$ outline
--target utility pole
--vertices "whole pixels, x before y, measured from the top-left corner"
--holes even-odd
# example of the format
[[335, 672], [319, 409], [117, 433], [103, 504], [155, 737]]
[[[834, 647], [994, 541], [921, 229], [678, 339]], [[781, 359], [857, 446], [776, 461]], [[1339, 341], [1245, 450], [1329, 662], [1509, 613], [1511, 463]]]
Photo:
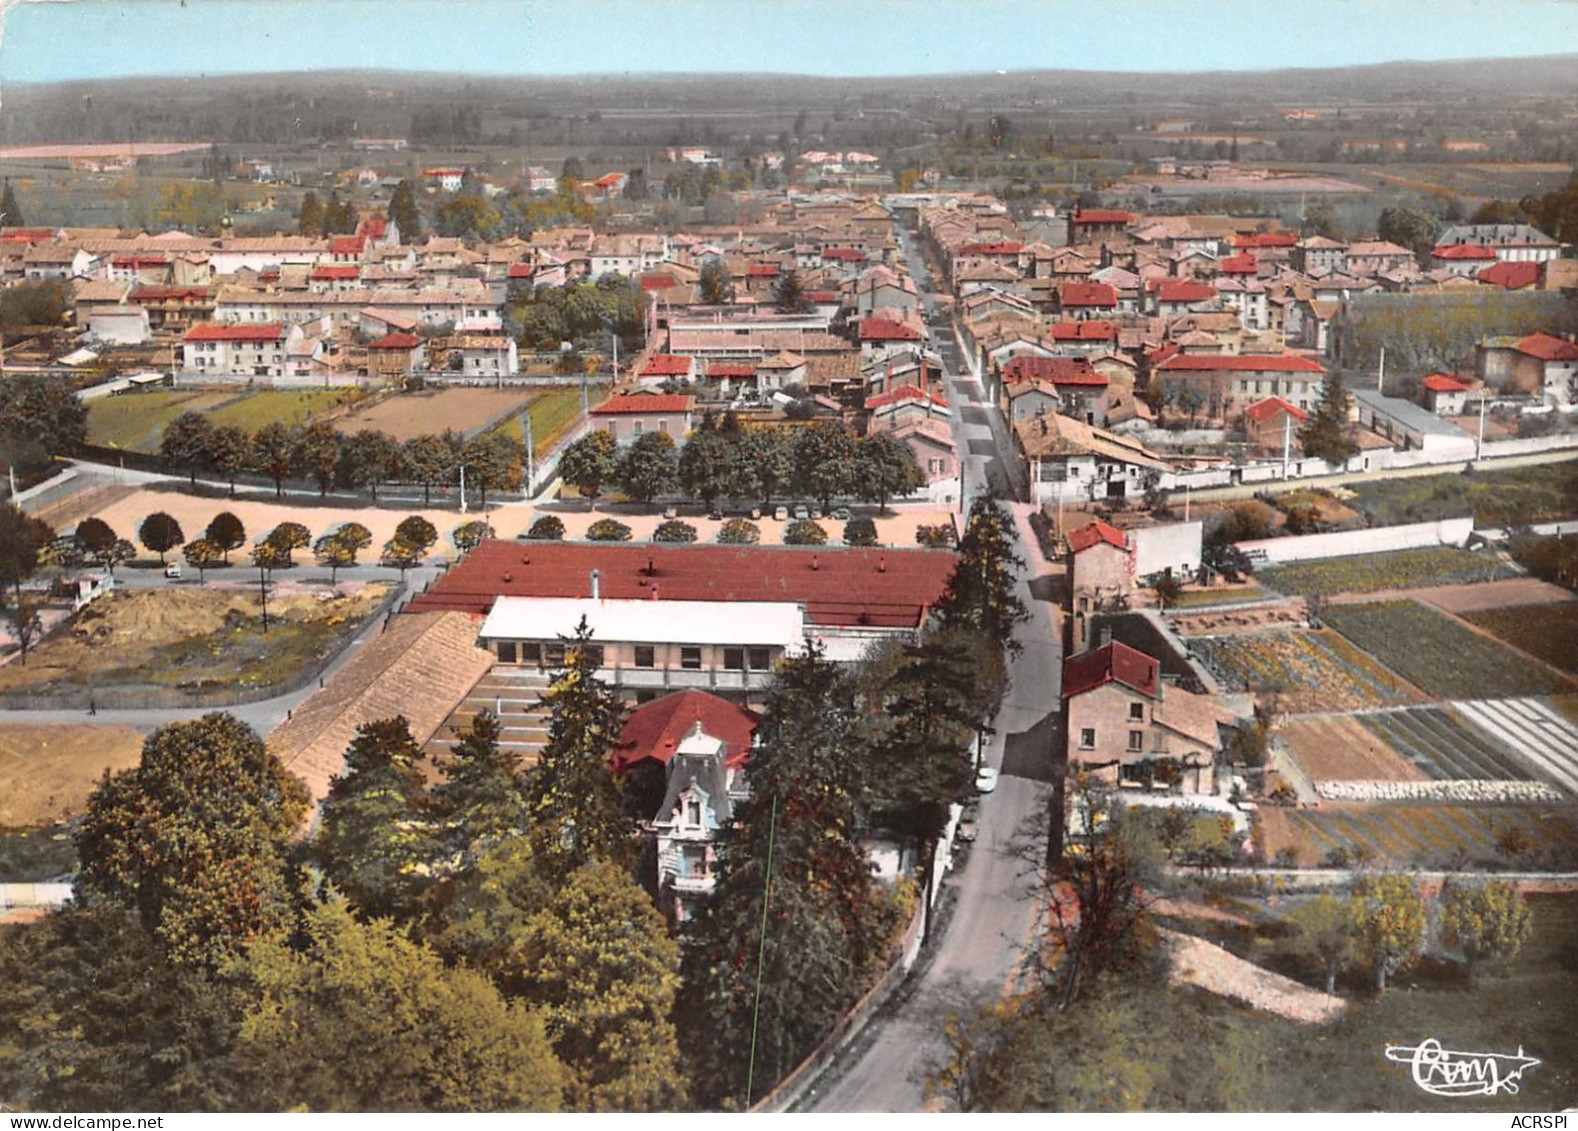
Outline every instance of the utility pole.
[[758, 965], [753, 1008], [752, 1033], [748, 1065], [746, 1108], [750, 1108], [754, 1079], [754, 1071], [761, 998], [772, 874], [772, 862], [775, 840], [778, 800], [775, 796], [771, 807], [768, 850], [764, 881], [762, 918], [758, 958]]
[[459, 467], [460, 509], [461, 514], [467, 513], [467, 504], [465, 478], [465, 464], [461, 463]]
[[1284, 435], [1282, 477], [1284, 481], [1288, 479], [1291, 437], [1291, 414], [1284, 413]]
[[525, 452], [525, 479], [526, 493], [529, 498], [533, 494], [534, 446], [531, 417], [529, 411], [522, 411], [521, 418]]
[[1485, 424], [1486, 402], [1485, 391], [1483, 387], [1481, 391], [1478, 430], [1476, 441], [1476, 450], [1475, 461], [1481, 460]]
[[1379, 358], [1377, 388], [1377, 392], [1384, 394], [1385, 352], [1385, 347], [1383, 345], [1379, 347]]

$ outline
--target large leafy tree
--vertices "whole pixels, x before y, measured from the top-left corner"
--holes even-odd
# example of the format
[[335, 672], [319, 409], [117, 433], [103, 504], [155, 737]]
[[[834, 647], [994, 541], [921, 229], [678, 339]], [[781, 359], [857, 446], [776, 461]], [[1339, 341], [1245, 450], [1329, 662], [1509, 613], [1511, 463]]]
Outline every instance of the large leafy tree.
[[649, 503], [659, 496], [673, 489], [678, 474], [674, 440], [664, 432], [644, 433], [630, 444], [619, 461], [618, 473], [621, 489], [631, 498], [642, 503]]
[[277, 524], [265, 539], [268, 544], [284, 553], [285, 564], [289, 564], [293, 550], [306, 548], [311, 542], [310, 532], [305, 525], [291, 520]]
[[514, 755], [500, 746], [502, 727], [498, 716], [486, 710], [477, 713], [453, 747], [444, 782], [434, 792], [435, 819], [439, 822], [446, 849], [452, 854], [468, 855], [522, 829], [525, 803]]
[[1400, 204], [1382, 209], [1378, 221], [1378, 233], [1381, 239], [1417, 252], [1425, 250], [1432, 246], [1440, 229], [1440, 220], [1432, 213], [1416, 206]]
[[582, 495], [595, 501], [605, 484], [615, 479], [620, 468], [614, 438], [606, 430], [597, 430], [588, 433], [567, 447], [560, 457], [558, 467], [559, 473], [566, 483], [577, 488]]
[[1350, 434], [1348, 420], [1351, 398], [1337, 375], [1329, 374], [1323, 383], [1319, 399], [1300, 435], [1305, 454], [1338, 465], [1343, 463], [1358, 450]]
[[3, 187], [0, 191], [0, 216], [6, 227], [21, 227], [26, 225], [26, 221], [11, 184], [6, 180]]
[[385, 433], [372, 430], [361, 430], [343, 441], [338, 479], [349, 486], [368, 486], [376, 503], [378, 490], [382, 484], [399, 478], [402, 472], [402, 453], [399, 443]]
[[318, 486], [322, 497], [333, 487], [340, 467], [344, 440], [331, 423], [316, 421], [294, 432], [292, 440], [291, 463], [296, 472], [313, 480]]
[[424, 506], [429, 505], [431, 487], [452, 482], [459, 464], [462, 439], [450, 431], [440, 435], [422, 435], [404, 444], [403, 452], [406, 471], [422, 486], [424, 493]]
[[679, 947], [647, 893], [619, 866], [605, 860], [588, 863], [571, 873], [546, 906], [523, 924], [520, 949], [529, 974], [527, 999], [541, 1008], [554, 1049], [567, 1069], [566, 1101], [573, 1110], [612, 1112], [676, 1110], [687, 1101], [687, 1085], [672, 1015], [679, 984]]
[[488, 491], [509, 491], [519, 488], [522, 471], [522, 452], [519, 446], [501, 431], [495, 431], [474, 438], [464, 446], [463, 459], [468, 473], [467, 477], [468, 485], [473, 485], [480, 491], [480, 507], [486, 508]]
[[73, 539], [75, 550], [81, 557], [94, 562], [107, 570], [113, 578], [115, 566], [134, 557], [135, 550], [129, 541], [120, 538], [103, 519], [91, 517], [81, 521], [74, 532]]
[[1313, 961], [1324, 973], [1326, 993], [1335, 993], [1335, 980], [1354, 953], [1355, 929], [1349, 906], [1328, 895], [1322, 895], [1294, 909], [1288, 916], [1288, 923], [1292, 930], [1289, 947], [1294, 955]]
[[227, 714], [213, 713], [193, 721], [168, 724], [147, 739], [139, 767], [103, 779], [89, 799], [76, 838], [79, 861], [78, 892], [87, 899], [103, 898], [133, 908], [177, 963], [212, 966], [238, 951], [250, 938], [287, 928], [297, 898], [285, 843], [306, 815], [307, 795], [300, 781], [288, 773], [249, 727]]
[[230, 494], [234, 494], [236, 476], [256, 465], [251, 438], [243, 428], [235, 425], [218, 425], [213, 428], [209, 437], [208, 460], [217, 471], [225, 475], [229, 482]]
[[888, 499], [902, 495], [924, 484], [924, 479], [909, 446], [885, 432], [869, 434], [858, 441], [855, 461], [856, 487], [859, 498], [878, 502], [880, 513], [886, 513]]
[[64, 382], [29, 374], [10, 376], [0, 384], [0, 445], [40, 451], [46, 455], [68, 455], [79, 449], [86, 440], [87, 406], [76, 397], [74, 390]]
[[227, 562], [229, 553], [245, 544], [246, 534], [245, 526], [237, 515], [231, 512], [224, 511], [217, 514], [210, 522], [203, 537], [221, 549]]
[[138, 538], [143, 545], [159, 555], [161, 566], [165, 563], [167, 552], [184, 544], [185, 536], [177, 520], [166, 512], [159, 511], [148, 515], [139, 527]]
[[388, 210], [389, 217], [399, 228], [401, 241], [408, 244], [413, 243], [422, 231], [421, 215], [416, 202], [415, 190], [408, 179], [402, 179], [392, 193]]
[[785, 429], [765, 428], [743, 433], [731, 450], [729, 495], [736, 497], [760, 496], [764, 508], [770, 508], [775, 498], [789, 490], [795, 474], [795, 447], [793, 438]]
[[733, 448], [737, 446], [739, 433], [727, 435], [710, 419], [706, 419], [687, 439], [677, 459], [677, 477], [681, 489], [691, 496], [701, 499], [710, 509], [719, 497], [732, 493], [731, 458]]
[[249, 446], [250, 466], [273, 480], [278, 498], [283, 496], [283, 483], [292, 473], [295, 468], [295, 437], [291, 427], [280, 421], [273, 421], [254, 432]]
[[855, 437], [842, 423], [828, 422], [809, 425], [795, 432], [793, 483], [796, 491], [817, 498], [825, 511], [834, 497], [855, 494], [858, 487], [857, 442]]
[[194, 411], [185, 411], [166, 426], [161, 436], [160, 455], [173, 468], [186, 470], [194, 488], [196, 472], [208, 461], [212, 443], [213, 424], [205, 414]]
[[305, 237], [318, 237], [323, 233], [324, 211], [322, 203], [314, 192], [309, 190], [303, 197], [299, 207], [297, 216], [298, 234]]
[[242, 971], [254, 1001], [241, 1022], [230, 1064], [250, 1108], [263, 1110], [370, 1111], [446, 1111], [557, 1110], [561, 1103], [563, 1070], [547, 1042], [540, 1017], [522, 1005], [509, 1002], [479, 972], [447, 968], [439, 956], [386, 920], [359, 923], [342, 903], [329, 902], [307, 915], [305, 949], [298, 951], [263, 941], [250, 948]]
[[198, 570], [200, 583], [205, 577], [206, 569], [220, 565], [226, 558], [226, 551], [208, 537], [201, 537], [186, 543], [183, 548], [183, 556], [189, 565]]
[[365, 915], [408, 916], [431, 881], [431, 867], [438, 854], [437, 836], [428, 812], [425, 781], [419, 764], [422, 755], [403, 716], [361, 724], [347, 753], [343, 772], [333, 778], [321, 811], [321, 820], [315, 848], [327, 878]]
[[526, 777], [526, 792], [529, 829], [538, 855], [567, 869], [595, 859], [629, 860], [633, 845], [622, 802], [620, 787], [609, 766], [609, 752], [619, 738], [625, 709], [616, 695], [594, 675], [600, 663], [593, 651], [591, 631], [583, 617], [573, 636], [566, 640], [564, 665], [542, 698], [550, 710], [549, 736], [538, 763]]
[[1480, 961], [1509, 962], [1519, 954], [1533, 932], [1533, 912], [1524, 898], [1513, 885], [1500, 881], [1477, 885], [1454, 884], [1449, 887], [1441, 909], [1441, 924], [1444, 941], [1462, 950], [1470, 979], [1474, 976]]
[[776, 310], [786, 313], [802, 313], [811, 309], [813, 305], [806, 295], [803, 284], [796, 271], [791, 269], [782, 275], [774, 288], [773, 296]]
[[706, 261], [701, 268], [698, 278], [699, 296], [702, 303], [709, 305], [720, 305], [732, 301], [732, 288], [727, 266], [721, 258], [714, 257]]
[[158, 940], [142, 928], [135, 913], [119, 907], [101, 905], [67, 910], [33, 922], [0, 927], [0, 1015], [8, 1019], [0, 1044], [0, 1093], [13, 1110], [218, 1111], [235, 1104], [222, 1073], [236, 1022], [229, 997], [198, 969], [171, 961]]
[[18, 601], [21, 597], [21, 585], [36, 572], [46, 549], [54, 539], [54, 531], [46, 522], [29, 515], [13, 504], [0, 505], [0, 590], [10, 588]]
[[1355, 928], [1357, 952], [1370, 962], [1378, 991], [1384, 992], [1388, 978], [1416, 958], [1423, 943], [1427, 917], [1424, 903], [1412, 879], [1404, 875], [1387, 875], [1363, 882], [1350, 900], [1350, 915]]
[[[748, 773], [752, 796], [737, 809], [735, 826], [725, 835], [716, 891], [696, 924], [695, 945], [687, 952], [688, 1033], [694, 1043], [695, 1081], [711, 1101], [750, 1102], [796, 1064], [850, 1000], [880, 949], [882, 928], [865, 855], [855, 838], [860, 761], [855, 731], [855, 683], [815, 646], [782, 664], [770, 691]], [[754, 1047], [754, 1063], [741, 1053]]]
[[1015, 551], [1012, 519], [998, 502], [982, 495], [975, 500], [958, 551], [959, 559], [937, 610], [948, 627], [981, 633], [1005, 649], [1014, 650], [1013, 626], [1028, 618], [1028, 613], [1015, 591], [1015, 572], [1025, 564]]

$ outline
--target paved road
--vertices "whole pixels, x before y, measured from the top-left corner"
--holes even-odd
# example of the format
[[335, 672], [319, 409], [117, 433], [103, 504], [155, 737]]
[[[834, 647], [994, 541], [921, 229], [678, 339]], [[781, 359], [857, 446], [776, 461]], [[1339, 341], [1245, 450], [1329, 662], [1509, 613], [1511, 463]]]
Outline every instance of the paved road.
[[[1035, 867], [1045, 842], [1048, 803], [1054, 770], [1056, 719], [1060, 693], [1061, 635], [1051, 607], [1034, 599], [1029, 582], [1046, 571], [1027, 525], [1028, 506], [1013, 507], [1020, 540], [1017, 550], [1027, 564], [1018, 579], [1018, 593], [1033, 616], [1015, 632], [1022, 649], [1010, 664], [1011, 688], [997, 719], [985, 758], [1002, 772], [997, 790], [981, 799], [977, 839], [962, 867], [948, 881], [955, 889], [955, 905], [940, 938], [933, 939], [911, 986], [826, 1070], [801, 1101], [801, 1108], [818, 1111], [899, 1112], [923, 1108], [925, 1075], [948, 1057], [943, 1027], [950, 1014], [968, 1014], [1000, 997], [1018, 978], [1035, 920]], [[957, 351], [942, 349], [950, 397], [955, 406], [953, 426], [965, 470], [964, 498], [979, 492], [992, 476], [1006, 475], [991, 418], [996, 412], [981, 404], [981, 386], [967, 374], [958, 375]], [[925, 278], [923, 267], [906, 238], [904, 242], [917, 282]]]

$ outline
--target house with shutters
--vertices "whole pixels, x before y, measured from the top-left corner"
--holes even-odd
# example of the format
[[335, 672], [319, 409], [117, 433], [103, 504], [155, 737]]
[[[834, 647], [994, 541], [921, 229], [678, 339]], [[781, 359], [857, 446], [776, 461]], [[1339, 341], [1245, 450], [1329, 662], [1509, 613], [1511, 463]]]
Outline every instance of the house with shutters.
[[1160, 379], [1165, 402], [1188, 415], [1191, 405], [1195, 412], [1208, 418], [1234, 420], [1241, 414], [1242, 407], [1268, 396], [1278, 396], [1306, 412], [1314, 408], [1326, 370], [1314, 359], [1286, 353], [1276, 354], [1203, 355], [1179, 353], [1158, 362], [1153, 373]]
[[1220, 729], [1229, 718], [1210, 696], [1197, 695], [1164, 678], [1157, 659], [1116, 640], [1065, 659], [1062, 680], [1069, 763], [1109, 787], [1169, 790], [1189, 794], [1216, 793], [1215, 762], [1222, 745]]
[[276, 322], [258, 323], [209, 323], [194, 325], [184, 336], [182, 346], [182, 375], [200, 380], [271, 378], [296, 375], [302, 360], [296, 350], [307, 337], [300, 325]]
[[1539, 331], [1519, 339], [1500, 337], [1484, 339], [1476, 347], [1476, 376], [1488, 389], [1504, 394], [1540, 397], [1547, 403], [1560, 406], [1578, 403], [1578, 342]]
[[1031, 385], [1050, 386], [1055, 392], [1058, 411], [1087, 423], [1104, 427], [1107, 423], [1109, 379], [1095, 370], [1087, 357], [1049, 357], [1023, 356], [1008, 360], [1002, 371], [1004, 407], [1012, 421], [1034, 415], [1030, 408], [1034, 401], [1013, 404], [1013, 396], [1018, 386]]
[[1059, 413], [1048, 413], [1012, 423], [1015, 450], [1027, 473], [1033, 502], [1045, 503], [1098, 501], [1141, 496], [1169, 466], [1162, 458], [1131, 437], [1119, 435]]
[[1104, 522], [1092, 521], [1071, 531], [1066, 536], [1074, 647], [1075, 651], [1084, 650], [1090, 615], [1121, 606], [1134, 588], [1135, 567], [1133, 550], [1124, 532]]
[[1437, 415], [1460, 415], [1465, 411], [1468, 394], [1473, 386], [1468, 382], [1463, 381], [1453, 375], [1441, 372], [1427, 374], [1420, 382], [1420, 391], [1424, 407]]
[[637, 394], [616, 394], [591, 410], [590, 417], [592, 429], [607, 431], [619, 444], [627, 443], [646, 433], [656, 432], [668, 435], [680, 446], [693, 426], [695, 396], [681, 394]]
[[1242, 420], [1243, 429], [1250, 444], [1258, 453], [1281, 455], [1286, 443], [1294, 454], [1301, 454], [1300, 432], [1308, 418], [1308, 413], [1278, 396], [1269, 396], [1246, 406]]

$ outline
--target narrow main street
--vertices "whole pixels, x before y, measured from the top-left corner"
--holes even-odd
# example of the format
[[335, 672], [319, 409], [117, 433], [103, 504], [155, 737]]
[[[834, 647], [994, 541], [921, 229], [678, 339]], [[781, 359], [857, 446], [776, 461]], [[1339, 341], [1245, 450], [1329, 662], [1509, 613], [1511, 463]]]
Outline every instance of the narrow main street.
[[[1011, 688], [995, 721], [985, 760], [1002, 772], [996, 789], [981, 799], [976, 842], [946, 882], [953, 904], [939, 935], [929, 942], [910, 981], [813, 1084], [798, 1106], [805, 1111], [912, 1112], [926, 1106], [925, 1077], [950, 1056], [944, 1028], [950, 1015], [967, 1016], [1002, 996], [1019, 978], [1036, 918], [1035, 866], [1044, 847], [1057, 748], [1057, 714], [1060, 700], [1061, 636], [1054, 608], [1034, 595], [1045, 588], [1031, 583], [1047, 572], [1028, 522], [1029, 506], [1010, 503], [1018, 536], [1016, 551], [1026, 564], [1017, 577], [1016, 592], [1032, 615], [1014, 634], [1020, 650], [1010, 664]], [[940, 328], [935, 345], [943, 359], [963, 477], [964, 504], [995, 483], [1000, 497], [1008, 482], [1010, 453], [1004, 450], [979, 384], [961, 364], [951, 329]], [[926, 280], [925, 269], [907, 233], [899, 234], [917, 284]]]

